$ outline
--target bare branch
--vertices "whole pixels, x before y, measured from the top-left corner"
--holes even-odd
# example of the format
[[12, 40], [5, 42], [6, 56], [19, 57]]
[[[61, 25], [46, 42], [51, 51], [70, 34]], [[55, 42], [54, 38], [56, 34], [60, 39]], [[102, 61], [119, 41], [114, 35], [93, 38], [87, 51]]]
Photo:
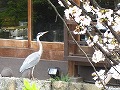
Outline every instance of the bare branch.
[[101, 8], [96, 1], [97, 0], [90, 0], [90, 2], [96, 9], [97, 7], [101, 9]]

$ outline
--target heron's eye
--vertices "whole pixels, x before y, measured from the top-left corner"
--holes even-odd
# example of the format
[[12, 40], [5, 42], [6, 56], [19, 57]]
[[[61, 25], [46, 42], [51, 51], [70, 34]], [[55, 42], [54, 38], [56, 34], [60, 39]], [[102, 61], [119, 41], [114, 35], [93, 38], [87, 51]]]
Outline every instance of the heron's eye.
[[40, 33], [38, 33], [37, 36], [42, 34]]

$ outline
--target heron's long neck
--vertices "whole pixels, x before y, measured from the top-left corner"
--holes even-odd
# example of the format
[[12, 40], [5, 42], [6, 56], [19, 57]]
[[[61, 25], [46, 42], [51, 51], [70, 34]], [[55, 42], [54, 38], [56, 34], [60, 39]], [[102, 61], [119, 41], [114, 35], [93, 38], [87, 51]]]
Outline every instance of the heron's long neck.
[[37, 36], [37, 41], [39, 45], [39, 51], [38, 51], [40, 55], [43, 51], [43, 49], [42, 44], [38, 37]]

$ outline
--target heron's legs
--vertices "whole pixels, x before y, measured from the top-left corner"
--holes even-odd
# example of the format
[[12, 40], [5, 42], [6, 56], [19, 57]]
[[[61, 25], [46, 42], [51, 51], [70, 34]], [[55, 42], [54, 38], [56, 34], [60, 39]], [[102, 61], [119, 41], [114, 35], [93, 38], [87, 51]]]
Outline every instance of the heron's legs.
[[34, 70], [35, 66], [32, 67], [32, 72], [31, 73], [32, 79], [34, 79], [34, 75], [32, 74], [34, 74]]

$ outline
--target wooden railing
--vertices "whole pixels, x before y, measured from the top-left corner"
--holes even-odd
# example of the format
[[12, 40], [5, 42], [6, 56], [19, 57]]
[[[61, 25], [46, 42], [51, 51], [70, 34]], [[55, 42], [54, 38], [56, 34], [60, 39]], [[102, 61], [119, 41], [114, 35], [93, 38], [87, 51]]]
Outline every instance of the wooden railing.
[[[66, 22], [68, 26], [70, 31], [77, 42], [80, 46], [80, 49], [78, 46], [73, 39], [72, 39], [70, 34], [69, 33], [69, 32], [65, 26], [64, 29], [64, 59], [67, 60], [68, 60], [68, 72], [70, 76], [77, 76], [78, 70], [78, 65], [85, 66], [91, 66], [91, 65], [88, 60], [86, 56], [87, 55], [90, 60], [92, 61], [91, 59], [94, 52], [94, 49], [93, 48], [88, 46], [85, 40], [85, 36], [83, 35], [76, 34], [76, 35], [72, 33], [73, 31], [74, 30], [75, 30], [77, 24], [73, 21], [70, 21], [66, 20]], [[101, 62], [97, 64], [93, 63], [96, 67], [102, 67], [105, 62]], [[95, 31], [93, 30], [92, 30], [91, 34], [92, 32], [94, 35]], [[82, 52], [84, 51], [85, 53]], [[85, 54], [86, 52], [86, 55]]]

